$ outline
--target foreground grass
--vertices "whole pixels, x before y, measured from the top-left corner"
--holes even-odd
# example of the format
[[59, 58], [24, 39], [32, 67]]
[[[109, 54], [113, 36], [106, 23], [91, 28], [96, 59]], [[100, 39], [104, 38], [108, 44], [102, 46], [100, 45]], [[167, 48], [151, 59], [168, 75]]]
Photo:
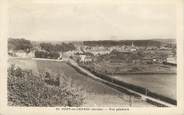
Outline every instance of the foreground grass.
[[22, 70], [22, 69], [13, 65], [8, 68], [8, 105], [13, 106], [45, 106], [43, 107], [50, 106], [48, 107], [57, 106], [69, 106], [76, 107], [81, 106], [84, 102], [85, 97], [83, 95], [82, 91], [78, 89], [71, 87], [73, 86], [67, 85], [70, 83], [64, 83], [68, 81], [62, 81], [62, 84], [58, 85], [60, 86], [51, 85], [47, 84], [44, 80], [42, 76], [37, 76], [31, 71], [26, 70]]
[[85, 68], [94, 69], [92, 70], [97, 71], [101, 73], [108, 74], [124, 75], [125, 74], [176, 74], [176, 68], [177, 67], [168, 65], [160, 64], [142, 64], [126, 63], [112, 63], [101, 61], [103, 62], [95, 63], [91, 63], [87, 64], [79, 63], [81, 65], [87, 67]]

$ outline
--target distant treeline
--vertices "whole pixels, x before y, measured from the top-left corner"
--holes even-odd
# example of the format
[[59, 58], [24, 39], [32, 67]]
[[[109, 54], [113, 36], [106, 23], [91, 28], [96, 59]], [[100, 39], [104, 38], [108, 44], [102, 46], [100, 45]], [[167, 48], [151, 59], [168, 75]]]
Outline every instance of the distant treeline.
[[[27, 40], [23, 38], [9, 38], [8, 41], [8, 50], [13, 50], [17, 51], [18, 50], [29, 51], [33, 49], [34, 49], [35, 46], [33, 45], [32, 41]], [[46, 43], [39, 43], [37, 47], [39, 47], [43, 50], [50, 52], [57, 52], [59, 51], [64, 52], [71, 51], [76, 49], [74, 45], [71, 43], [62, 43], [58, 44]]]
[[144, 47], [151, 46], [162, 47], [160, 46], [165, 45], [169, 47], [175, 47], [175, 44], [166, 42], [164, 44], [164, 40], [160, 41], [152, 40], [121, 40], [117, 41], [111, 40], [101, 40], [99, 41], [84, 41], [83, 44], [89, 46], [103, 46], [107, 47], [114, 46], [129, 45], [129, 46], [133, 44], [132, 43], [136, 46], [142, 46]]
[[56, 51], [58, 52], [59, 51], [65, 52], [75, 50], [76, 49], [74, 45], [71, 43], [66, 44], [68, 43], [56, 44], [55, 45], [50, 43], [40, 43], [40, 45], [41, 49], [42, 49], [49, 52]]
[[33, 47], [32, 43], [31, 42], [31, 41], [23, 39], [24, 38], [16, 39], [10, 39], [12, 38], [8, 39], [8, 50], [16, 50], [14, 51], [18, 50], [22, 50], [26, 52], [29, 52]]

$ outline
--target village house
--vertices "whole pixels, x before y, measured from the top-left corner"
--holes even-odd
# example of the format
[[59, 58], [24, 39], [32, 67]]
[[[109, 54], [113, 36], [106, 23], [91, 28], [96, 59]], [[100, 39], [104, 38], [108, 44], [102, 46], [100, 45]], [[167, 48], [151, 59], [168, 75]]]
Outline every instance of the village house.
[[168, 48], [164, 46], [160, 47], [160, 50], [168, 50]]
[[84, 63], [88, 63], [93, 61], [91, 56], [87, 55], [80, 55], [80, 62]]
[[66, 51], [68, 52], [63, 52], [62, 55], [68, 57], [72, 56], [76, 53], [78, 52], [76, 51]]
[[111, 52], [107, 49], [109, 48], [101, 47], [93, 47], [85, 49], [85, 52], [89, 52], [93, 54], [94, 55], [101, 55], [110, 53]]
[[79, 55], [80, 57], [80, 62], [84, 62], [85, 60], [86, 55]]
[[18, 57], [23, 57], [21, 58], [25, 57], [23, 58], [27, 57], [27, 53], [25, 51], [21, 50], [17, 51], [16, 50], [15, 55]]
[[59, 52], [60, 57], [59, 55], [58, 60], [62, 60], [63, 58], [63, 53], [61, 52]]
[[13, 50], [9, 50], [8, 52], [8, 56], [15, 56], [15, 54]]
[[89, 63], [92, 62], [92, 58], [90, 56], [86, 56], [84, 60], [85, 63]]
[[177, 64], [176, 63], [176, 58], [174, 57], [169, 57], [166, 59], [167, 63]]
[[32, 58], [35, 57], [35, 53], [36, 52], [32, 51], [28, 53], [24, 52], [26, 51], [21, 50], [19, 51], [18, 51], [14, 54], [18, 57], [28, 58]]
[[155, 50], [159, 49], [155, 46], [150, 46], [145, 49], [147, 50]]

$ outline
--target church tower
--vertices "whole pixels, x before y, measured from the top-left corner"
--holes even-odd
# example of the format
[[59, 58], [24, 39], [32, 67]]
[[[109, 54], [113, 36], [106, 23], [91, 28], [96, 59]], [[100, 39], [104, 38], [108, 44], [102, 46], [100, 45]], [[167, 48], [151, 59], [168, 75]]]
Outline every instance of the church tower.
[[131, 46], [134, 47], [133, 41]]

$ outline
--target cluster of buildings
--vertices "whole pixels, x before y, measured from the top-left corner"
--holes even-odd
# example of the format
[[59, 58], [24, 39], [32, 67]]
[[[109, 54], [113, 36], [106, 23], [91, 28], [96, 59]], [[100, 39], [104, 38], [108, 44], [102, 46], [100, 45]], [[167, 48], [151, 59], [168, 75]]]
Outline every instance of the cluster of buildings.
[[[159, 48], [155, 46], [145, 47], [141, 47], [135, 46], [133, 42], [132, 42], [131, 46], [125, 46], [127, 45], [119, 46], [106, 47], [102, 46], [92, 46], [94, 47], [88, 46], [83, 46], [78, 49], [80, 49], [78, 55], [78, 59], [80, 62], [87, 63], [94, 61], [96, 59], [95, 57], [106, 54], [107, 55], [108, 55], [114, 50], [115, 50], [122, 54], [122, 56], [127, 54], [127, 59], [129, 62], [136, 63], [145, 63], [149, 64], [154, 63], [164, 63], [162, 62], [175, 63], [176, 65], [176, 55], [172, 54], [169, 49], [165, 47], [161, 47]], [[131, 55], [128, 54], [135, 54], [135, 57], [138, 51], [143, 52], [143, 54], [144, 56], [138, 58], [134, 58], [132, 59]], [[93, 55], [87, 55], [87, 53], [91, 53]], [[169, 51], [168, 55], [167, 53], [165, 53], [165, 54], [161, 52], [168, 52]], [[116, 60], [112, 62], [118, 62]], [[123, 61], [123, 60], [120, 61], [124, 62]]]
[[27, 58], [31, 58], [35, 57], [35, 55], [34, 51], [31, 51], [28, 53], [23, 50], [13, 51], [14, 50], [9, 50], [8, 53], [9, 56], [18, 57]]
[[133, 41], [131, 46], [124, 46], [126, 45], [120, 46], [113, 46], [111, 47], [97, 46], [92, 47], [88, 46], [84, 46], [83, 49], [85, 52], [89, 52], [96, 56], [97, 55], [102, 55], [111, 53], [113, 50], [116, 50], [120, 52], [132, 52], [137, 51], [138, 47], [134, 46]]

